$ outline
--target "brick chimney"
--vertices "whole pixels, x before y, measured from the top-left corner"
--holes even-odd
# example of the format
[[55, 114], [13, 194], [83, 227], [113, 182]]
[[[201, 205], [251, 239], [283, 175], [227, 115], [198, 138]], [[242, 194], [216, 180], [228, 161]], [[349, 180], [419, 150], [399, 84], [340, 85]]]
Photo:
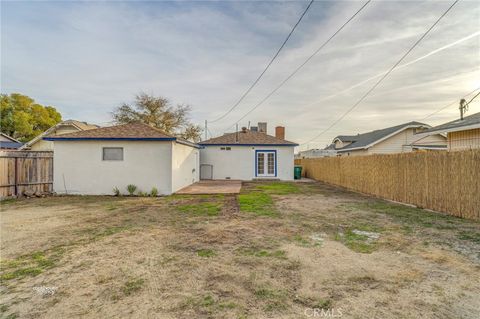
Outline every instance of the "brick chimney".
[[259, 132], [267, 134], [267, 122], [258, 122], [258, 130]]
[[277, 126], [276, 128], [275, 126], [275, 137], [282, 140], [285, 140], [285, 127], [281, 126]]

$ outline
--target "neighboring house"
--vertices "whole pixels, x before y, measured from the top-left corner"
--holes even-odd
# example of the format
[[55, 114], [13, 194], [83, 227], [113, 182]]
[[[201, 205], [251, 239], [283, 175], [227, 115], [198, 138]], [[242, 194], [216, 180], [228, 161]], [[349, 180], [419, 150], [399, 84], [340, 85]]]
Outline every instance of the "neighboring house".
[[358, 155], [383, 154], [410, 152], [416, 150], [446, 150], [446, 137], [440, 134], [435, 134], [423, 137], [414, 135], [431, 127], [426, 124], [414, 121], [411, 122], [366, 133], [354, 135], [341, 135], [334, 138], [333, 143], [333, 147], [339, 156]]
[[0, 133], [0, 149], [12, 149], [14, 150], [20, 148], [23, 144], [23, 143], [4, 133]]
[[276, 127], [276, 137], [266, 134], [266, 123], [259, 123], [259, 127], [255, 131], [244, 128], [238, 132], [225, 134], [225, 135], [207, 140], [199, 143], [202, 147], [200, 152], [201, 174], [201, 179], [231, 179], [242, 180], [265, 179], [293, 180], [294, 174], [294, 147], [299, 145], [285, 140], [285, 131], [284, 127]]
[[298, 152], [300, 153], [295, 154], [295, 159], [315, 158], [324, 157], [332, 157], [337, 156], [337, 151], [333, 149], [329, 149], [325, 148], [327, 149], [311, 149], [304, 151]]
[[53, 142], [44, 140], [43, 138], [49, 136], [56, 136], [69, 133], [99, 128], [99, 126], [78, 121], [74, 120], [67, 120], [61, 122], [50, 128], [44, 132], [23, 145], [22, 150], [43, 151], [53, 151]]
[[150, 192], [153, 187], [157, 188], [159, 194], [168, 195], [199, 180], [199, 146], [183, 139], [172, 136], [145, 124], [137, 123], [132, 123], [77, 132], [55, 136], [44, 137], [43, 139], [54, 143], [54, 191], [58, 193], [100, 195], [113, 194], [113, 190], [116, 186], [122, 193], [127, 193], [126, 189], [129, 184], [137, 186], [138, 190], [144, 192]]
[[480, 112], [463, 118], [464, 119], [459, 119], [437, 126], [433, 127], [421, 132], [420, 136], [430, 136], [438, 134], [447, 134], [448, 150], [454, 151], [457, 150], [462, 150], [480, 148]]

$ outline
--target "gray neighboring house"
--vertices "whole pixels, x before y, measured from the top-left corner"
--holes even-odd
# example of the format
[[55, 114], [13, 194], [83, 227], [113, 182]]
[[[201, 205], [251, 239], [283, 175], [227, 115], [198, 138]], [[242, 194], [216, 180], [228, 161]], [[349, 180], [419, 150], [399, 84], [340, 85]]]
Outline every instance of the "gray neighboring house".
[[365, 133], [354, 135], [340, 135], [335, 137], [332, 144], [329, 148], [334, 148], [339, 156], [358, 155], [385, 154], [401, 153], [419, 150], [446, 150], [447, 146], [446, 137], [440, 133], [427, 136], [416, 136], [415, 134], [426, 130], [430, 128], [429, 124], [413, 121], [407, 123]]
[[457, 119], [428, 129], [417, 135], [421, 136], [429, 136], [439, 134], [447, 134], [448, 150], [452, 151], [459, 150], [476, 149], [480, 148], [480, 112], [465, 117], [462, 119]]
[[19, 148], [24, 144], [22, 143], [16, 139], [4, 133], [1, 133], [0, 131], [0, 149], [6, 149], [15, 150]]

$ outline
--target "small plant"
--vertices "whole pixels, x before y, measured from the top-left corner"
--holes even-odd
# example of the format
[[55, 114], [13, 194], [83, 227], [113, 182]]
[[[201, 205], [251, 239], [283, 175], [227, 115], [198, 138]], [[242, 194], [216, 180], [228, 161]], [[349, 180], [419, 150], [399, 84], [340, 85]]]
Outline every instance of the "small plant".
[[136, 190], [137, 190], [137, 186], [133, 185], [134, 184], [130, 184], [128, 185], [127, 186], [127, 191], [129, 192], [130, 196], [133, 196]]
[[138, 195], [143, 197], [147, 197], [150, 195], [146, 192], [139, 192]]
[[201, 257], [212, 257], [216, 255], [216, 252], [210, 249], [202, 249], [197, 251], [197, 255]]
[[119, 191], [118, 187], [114, 187], [113, 190], [114, 196], [120, 196], [120, 189]]
[[140, 278], [136, 278], [138, 279], [132, 279], [126, 282], [124, 285], [123, 289], [122, 289], [124, 294], [128, 296], [135, 292], [139, 290], [143, 287], [144, 283], [144, 279]]
[[159, 196], [158, 195], [158, 189], [156, 187], [152, 187], [150, 194], [150, 196], [155, 197]]

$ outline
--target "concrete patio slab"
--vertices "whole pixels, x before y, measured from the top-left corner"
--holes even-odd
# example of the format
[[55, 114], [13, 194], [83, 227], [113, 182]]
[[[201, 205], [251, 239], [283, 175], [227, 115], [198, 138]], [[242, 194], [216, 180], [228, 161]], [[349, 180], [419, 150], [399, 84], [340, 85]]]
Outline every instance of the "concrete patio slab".
[[238, 180], [205, 180], [203, 181], [197, 182], [182, 189], [176, 192], [176, 194], [194, 195], [215, 194], [236, 194], [240, 193], [242, 182]]

